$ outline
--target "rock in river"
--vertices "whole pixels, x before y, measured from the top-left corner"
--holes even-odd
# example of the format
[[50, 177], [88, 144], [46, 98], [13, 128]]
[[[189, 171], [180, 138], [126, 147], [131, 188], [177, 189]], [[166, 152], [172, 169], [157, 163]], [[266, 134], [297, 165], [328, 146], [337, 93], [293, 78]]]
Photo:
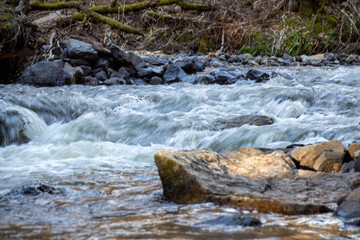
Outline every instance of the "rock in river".
[[211, 219], [195, 224], [198, 225], [214, 225], [233, 226], [242, 226], [244, 227], [257, 226], [261, 225], [261, 221], [255, 218], [246, 216], [241, 216], [237, 214], [231, 214], [233, 215], [229, 215], [221, 216]]
[[70, 77], [69, 73], [62, 68], [58, 63], [49, 61], [42, 61], [37, 63], [26, 68], [23, 73], [21, 77], [19, 82], [23, 84], [28, 84], [38, 86], [61, 86], [67, 83], [70, 83]]
[[219, 154], [209, 150], [176, 151], [164, 150], [155, 154], [155, 159], [163, 187], [163, 193], [166, 198], [173, 201], [184, 203], [196, 203], [209, 201], [238, 207], [242, 209], [289, 214], [313, 214], [333, 211], [336, 206], [337, 199], [348, 191], [353, 181], [360, 178], [360, 173], [337, 174], [321, 173], [295, 169], [294, 163], [281, 151], [277, 151], [267, 154], [258, 149], [246, 148], [234, 152]]

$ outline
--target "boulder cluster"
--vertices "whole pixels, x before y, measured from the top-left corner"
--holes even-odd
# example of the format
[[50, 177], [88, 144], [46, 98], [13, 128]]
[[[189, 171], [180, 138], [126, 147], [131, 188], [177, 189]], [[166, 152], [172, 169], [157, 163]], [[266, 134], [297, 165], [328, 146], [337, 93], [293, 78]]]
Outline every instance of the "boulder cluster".
[[20, 78], [18, 83], [40, 86], [60, 86], [68, 84], [81, 84], [94, 86], [99, 85], [128, 85], [133, 84], [138, 85], [149, 84], [153, 85], [162, 84], [169, 84], [179, 82], [185, 82], [193, 84], [232, 84], [238, 81], [248, 80], [258, 82], [268, 81], [273, 77], [277, 77], [279, 73], [263, 70], [250, 69], [259, 65], [270, 66], [301, 66], [305, 65], [320, 66], [331, 66], [339, 64], [348, 65], [360, 65], [360, 57], [353, 54], [348, 56], [329, 53], [312, 56], [303, 56], [294, 57], [284, 54], [283, 58], [271, 57], [254, 57], [250, 54], [234, 55], [223, 53], [218, 56], [191, 56], [183, 54], [175, 56], [145, 52], [140, 53], [128, 52], [113, 44], [103, 45], [97, 42], [89, 41], [89, 43], [71, 38], [61, 42], [60, 46], [51, 50], [52, 61], [42, 61], [26, 68]]
[[204, 57], [181, 55], [174, 57], [165, 54], [159, 55], [147, 53], [148, 54], [136, 54], [133, 52], [126, 52], [116, 45], [109, 44], [105, 47], [98, 47], [98, 45], [88, 43], [75, 39], [69, 39], [62, 42], [60, 47], [52, 51], [54, 56], [59, 59], [52, 61], [42, 61], [26, 68], [23, 73], [19, 82], [23, 84], [29, 84], [39, 86], [61, 86], [67, 84], [102, 85], [128, 85], [133, 84], [137, 85], [148, 84], [154, 85], [161, 84], [169, 84], [179, 82], [211, 84], [232, 84], [239, 80], [253, 80], [257, 82], [266, 81], [270, 79], [271, 75], [265, 72], [251, 69], [252, 70], [238, 72], [229, 70], [220, 70], [208, 72], [203, 72], [210, 63]]
[[194, 203], [210, 201], [221, 204], [239, 207], [243, 209], [286, 214], [311, 214], [331, 212], [336, 216], [351, 224], [360, 225], [360, 167], [360, 143], [353, 143], [346, 150], [340, 141], [330, 141], [306, 146], [279, 149], [267, 149], [241, 148], [234, 152], [219, 154], [209, 150], [174, 151], [164, 150], [155, 154], [155, 159], [163, 187], [164, 196], [170, 200], [185, 203]]

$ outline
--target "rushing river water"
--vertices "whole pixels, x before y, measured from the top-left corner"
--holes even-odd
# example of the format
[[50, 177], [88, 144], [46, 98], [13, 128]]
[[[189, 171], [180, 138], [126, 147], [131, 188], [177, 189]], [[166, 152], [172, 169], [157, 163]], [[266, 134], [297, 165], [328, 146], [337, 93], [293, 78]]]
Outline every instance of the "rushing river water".
[[[219, 152], [234, 150], [241, 147], [263, 147], [270, 148], [283, 147], [295, 143], [307, 144], [329, 140], [341, 140], [345, 146], [354, 141], [360, 141], [360, 67], [341, 67], [328, 69], [312, 68], [301, 68], [271, 69], [282, 74], [265, 83], [242, 81], [229, 86], [211, 85], [193, 85], [182, 83], [160, 86], [73, 86], [42, 88], [20, 85], [0, 85], [0, 103], [2, 118], [16, 122], [16, 115], [25, 122], [24, 132], [32, 140], [28, 143], [0, 148], [0, 239], [139, 239], [292, 239], [360, 239], [360, 228], [346, 226], [338, 219], [329, 214], [310, 216], [285, 216], [274, 214], [265, 214], [207, 203], [191, 205], [176, 204], [163, 199], [161, 184], [154, 161], [153, 154], [162, 149], [184, 149], [209, 148]], [[257, 217], [263, 222], [262, 227], [248, 228], [233, 226], [198, 224], [206, 220], [235, 213]], [[230, 119], [243, 115], [265, 115], [274, 119], [274, 124], [262, 126], [248, 125], [220, 130], [215, 127], [218, 121]], [[42, 183], [56, 188], [56, 194], [45, 193], [36, 196], [16, 193], [19, 186]]]

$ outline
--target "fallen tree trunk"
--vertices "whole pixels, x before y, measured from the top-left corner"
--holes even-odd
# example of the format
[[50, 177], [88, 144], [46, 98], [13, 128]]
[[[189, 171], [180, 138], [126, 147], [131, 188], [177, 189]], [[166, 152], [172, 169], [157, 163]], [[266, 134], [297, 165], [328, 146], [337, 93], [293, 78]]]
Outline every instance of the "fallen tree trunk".
[[109, 5], [103, 5], [91, 7], [89, 8], [85, 7], [81, 1], [58, 2], [54, 3], [45, 3], [39, 0], [35, 0], [30, 3], [31, 10], [58, 10], [72, 8], [78, 9], [80, 11], [78, 13], [74, 14], [72, 19], [76, 21], [83, 21], [88, 15], [99, 21], [109, 25], [118, 30], [128, 33], [143, 35], [141, 31], [131, 27], [124, 25], [124, 24], [103, 15], [104, 14], [114, 14], [120, 12], [124, 13], [141, 11], [146, 9], [153, 8], [170, 5], [174, 4], [180, 6], [182, 10], [210, 11], [215, 8], [209, 5], [196, 4], [192, 4], [185, 2], [181, 0], [159, 0], [155, 1], [149, 0], [133, 4], [125, 5], [116, 5], [117, 1], [113, 0], [110, 1]]

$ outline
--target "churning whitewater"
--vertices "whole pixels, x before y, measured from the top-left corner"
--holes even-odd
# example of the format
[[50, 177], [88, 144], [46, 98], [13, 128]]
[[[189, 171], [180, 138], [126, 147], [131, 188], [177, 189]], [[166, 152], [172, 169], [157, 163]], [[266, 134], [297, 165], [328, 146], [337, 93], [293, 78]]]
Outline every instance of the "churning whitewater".
[[[302, 67], [270, 69], [280, 74], [264, 83], [257, 83], [243, 80], [231, 85], [194, 85], [183, 83], [167, 85], [139, 85], [99, 86], [93, 87], [77, 85], [60, 87], [40, 88], [24, 85], [0, 85], [0, 133], [5, 136], [0, 153], [0, 237], [37, 237], [40, 232], [46, 232], [47, 236], [79, 239], [93, 237], [161, 238], [165, 235], [169, 238], [204, 237], [208, 239], [221, 237], [256, 238], [275, 236], [294, 236], [306, 230], [309, 236], [331, 238], [341, 233], [351, 237], [356, 236], [356, 231], [343, 226], [342, 222], [328, 215], [296, 218], [245, 211], [241, 213], [260, 217], [264, 225], [261, 229], [245, 229], [238, 227], [218, 227], [195, 224], [223, 213], [235, 213], [238, 209], [210, 204], [182, 205], [163, 200], [161, 184], [154, 161], [154, 153], [163, 149], [211, 149], [220, 153], [244, 147], [276, 148], [296, 144], [307, 144], [339, 139], [346, 146], [355, 141], [360, 141], [360, 103], [359, 99], [360, 79], [360, 67], [321, 68]], [[54, 186], [60, 193], [42, 198], [32, 198], [15, 194], [19, 187], [39, 183]], [[254, 124], [249, 120], [237, 125], [237, 120], [250, 116], [264, 116], [272, 120], [265, 124]]]

